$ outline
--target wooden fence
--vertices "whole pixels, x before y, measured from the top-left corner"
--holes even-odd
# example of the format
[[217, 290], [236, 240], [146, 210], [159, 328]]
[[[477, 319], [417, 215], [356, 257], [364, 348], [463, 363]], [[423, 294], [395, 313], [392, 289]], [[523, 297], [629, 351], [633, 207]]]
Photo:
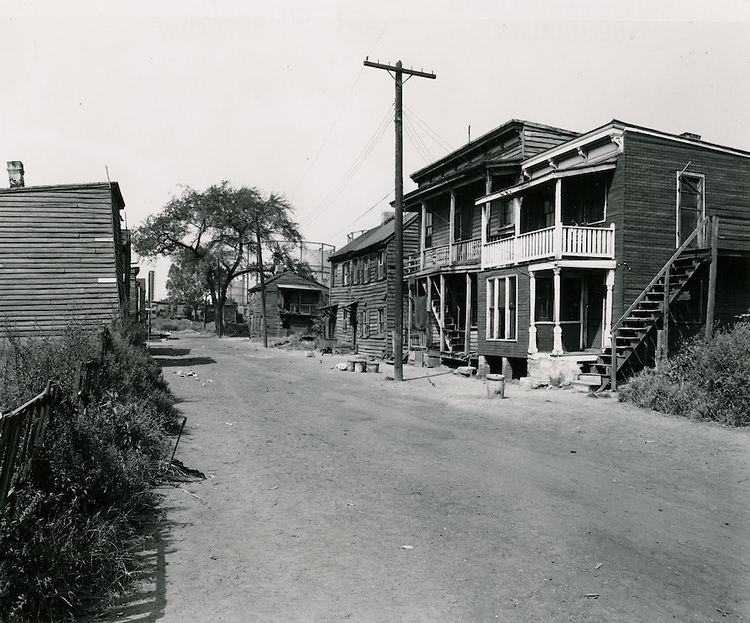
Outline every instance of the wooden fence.
[[43, 441], [46, 429], [51, 418], [53, 407], [59, 397], [59, 387], [50, 381], [44, 391], [13, 411], [6, 414], [0, 414], [0, 509], [4, 508], [14, 484], [24, 475], [33, 452]]
[[[0, 512], [4, 509], [15, 484], [24, 476], [33, 453], [43, 443], [46, 430], [53, 416], [55, 406], [60, 402], [62, 395], [59, 385], [49, 380], [44, 391], [16, 409], [5, 414], [0, 413]], [[85, 406], [88, 402], [89, 394], [97, 378], [97, 373], [109, 348], [110, 332], [104, 327], [100, 333], [101, 359], [80, 362], [74, 385], [74, 403]]]

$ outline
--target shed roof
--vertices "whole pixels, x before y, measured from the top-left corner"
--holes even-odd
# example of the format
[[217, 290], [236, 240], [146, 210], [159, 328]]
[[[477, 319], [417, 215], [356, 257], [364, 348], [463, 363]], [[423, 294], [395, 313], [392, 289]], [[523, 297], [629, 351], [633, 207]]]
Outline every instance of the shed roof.
[[[317, 290], [323, 292], [327, 292], [327, 287], [313, 280], [289, 271], [286, 271], [266, 278], [264, 284], [266, 288], [270, 285], [274, 285], [279, 288], [284, 289]], [[260, 290], [260, 284], [248, 289], [248, 292], [255, 292]]]

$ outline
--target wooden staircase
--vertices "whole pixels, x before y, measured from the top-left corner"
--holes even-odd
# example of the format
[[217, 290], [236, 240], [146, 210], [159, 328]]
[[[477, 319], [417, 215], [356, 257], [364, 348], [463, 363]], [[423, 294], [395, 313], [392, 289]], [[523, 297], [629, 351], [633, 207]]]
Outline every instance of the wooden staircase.
[[[706, 248], [703, 242], [707, 237], [708, 225], [711, 219], [707, 217], [701, 222], [693, 233], [676, 252], [620, 318], [612, 325], [611, 346], [605, 349], [589, 372], [601, 377], [600, 391], [609, 387], [615, 390], [617, 378], [625, 378], [654, 363], [659, 355], [659, 330], [668, 329], [669, 308], [703, 265], [712, 261], [712, 248]], [[702, 243], [698, 249], [693, 241], [697, 239]]]
[[454, 319], [450, 315], [445, 315], [445, 325], [441, 324], [441, 318], [439, 306], [439, 301], [433, 300], [431, 304], [431, 310], [438, 326], [442, 331], [447, 351], [453, 353], [457, 346], [460, 351], [463, 346], [465, 332], [458, 327]]

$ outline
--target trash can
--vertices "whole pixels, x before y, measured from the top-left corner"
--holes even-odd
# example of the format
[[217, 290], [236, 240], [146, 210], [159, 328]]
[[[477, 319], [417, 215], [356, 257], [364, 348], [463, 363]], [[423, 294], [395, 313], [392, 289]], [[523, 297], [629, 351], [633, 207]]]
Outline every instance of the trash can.
[[486, 381], [487, 397], [491, 399], [496, 398], [504, 399], [505, 376], [501, 374], [488, 374], [486, 377]]

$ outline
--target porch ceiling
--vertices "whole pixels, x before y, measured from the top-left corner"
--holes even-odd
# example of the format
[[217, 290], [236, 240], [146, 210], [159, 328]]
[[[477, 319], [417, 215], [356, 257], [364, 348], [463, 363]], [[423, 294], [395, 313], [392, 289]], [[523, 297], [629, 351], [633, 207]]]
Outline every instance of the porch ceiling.
[[528, 189], [552, 180], [590, 173], [594, 173], [614, 169], [616, 165], [618, 154], [612, 154], [596, 162], [590, 162], [565, 169], [548, 173], [540, 177], [494, 193], [481, 197], [475, 201], [475, 205], [481, 205], [497, 199], [511, 197], [521, 193]]

